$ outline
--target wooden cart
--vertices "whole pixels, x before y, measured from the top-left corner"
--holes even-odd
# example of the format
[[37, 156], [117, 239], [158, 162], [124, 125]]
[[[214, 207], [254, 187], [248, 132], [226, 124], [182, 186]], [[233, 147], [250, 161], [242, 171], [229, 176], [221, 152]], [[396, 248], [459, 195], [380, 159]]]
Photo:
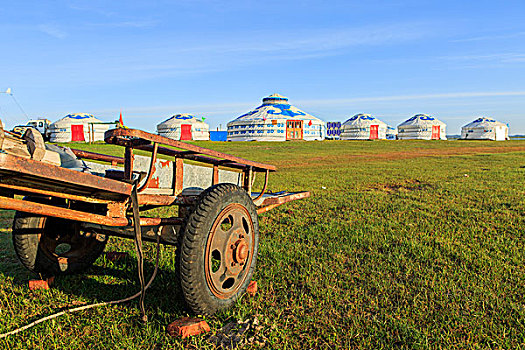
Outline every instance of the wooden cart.
[[[125, 147], [125, 158], [77, 150], [61, 150], [56, 146], [47, 146], [48, 150], [58, 150], [62, 167], [0, 151], [0, 208], [16, 210], [13, 226], [13, 239], [16, 252], [22, 264], [30, 270], [45, 275], [55, 275], [81, 273], [91, 265], [103, 251], [109, 236], [132, 238], [176, 246], [179, 279], [187, 306], [196, 314], [211, 314], [220, 309], [228, 307], [246, 290], [255, 268], [258, 243], [258, 215], [284, 203], [310, 196], [308, 192], [295, 192], [265, 193], [270, 172], [277, 170], [274, 166], [255, 162], [138, 130], [120, 128], [105, 132], [105, 142]], [[176, 205], [173, 217], [167, 218], [139, 216], [140, 211], [158, 207]], [[264, 186], [260, 192], [253, 192], [252, 185], [256, 173], [264, 175]], [[148, 151], [149, 157], [134, 155], [135, 150]]]

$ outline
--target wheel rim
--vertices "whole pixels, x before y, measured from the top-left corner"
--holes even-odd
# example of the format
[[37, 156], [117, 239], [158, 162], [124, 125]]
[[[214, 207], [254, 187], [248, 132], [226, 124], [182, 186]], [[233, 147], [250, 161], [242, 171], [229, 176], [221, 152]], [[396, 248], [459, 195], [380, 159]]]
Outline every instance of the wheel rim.
[[80, 230], [74, 223], [63, 220], [51, 218], [42, 218], [42, 224], [43, 230], [39, 237], [39, 248], [49, 259], [57, 261], [62, 271], [64, 271], [68, 268], [69, 264], [81, 261], [92, 251], [96, 248], [99, 241], [98, 235], [92, 232]]
[[210, 231], [206, 245], [205, 260], [205, 271], [207, 284], [214, 295], [222, 299], [226, 299], [237, 293], [246, 279], [253, 259], [254, 243], [254, 226], [249, 212], [245, 207], [237, 203], [233, 203], [225, 207], [219, 214], [215, 220]]

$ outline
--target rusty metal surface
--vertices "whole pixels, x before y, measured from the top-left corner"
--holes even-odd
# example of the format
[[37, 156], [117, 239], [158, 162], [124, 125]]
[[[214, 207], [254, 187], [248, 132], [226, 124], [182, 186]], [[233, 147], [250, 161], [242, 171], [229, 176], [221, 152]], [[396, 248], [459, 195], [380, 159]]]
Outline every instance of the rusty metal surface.
[[266, 171], [265, 176], [265, 180], [263, 188], [260, 193], [253, 201], [256, 202], [262, 198], [266, 191], [269, 179], [269, 171]]
[[207, 284], [213, 294], [221, 299], [227, 299], [236, 293], [244, 282], [248, 274], [254, 256], [255, 242], [255, 236], [254, 225], [249, 212], [245, 207], [237, 203], [232, 203], [224, 208], [219, 214], [215, 220], [210, 231], [207, 242], [204, 260], [205, 264], [205, 275]]
[[273, 194], [269, 194], [263, 195], [263, 197], [254, 203], [258, 206], [257, 213], [260, 214], [266, 212], [276, 207], [288, 202], [302, 199], [310, 197], [310, 192], [304, 192], [288, 193], [286, 192]]
[[[0, 196], [0, 208], [21, 211], [46, 216], [56, 217], [70, 220], [86, 222], [103, 225], [112, 226], [130, 226], [131, 220], [125, 217], [116, 217], [116, 218], [69, 209], [56, 206]], [[179, 218], [140, 218], [140, 226], [172, 225], [183, 223], [183, 219]]]
[[252, 167], [248, 167], [244, 172], [244, 176], [243, 179], [244, 179], [243, 183], [243, 187], [251, 197], [252, 187], [253, 174], [254, 174]]
[[0, 153], [0, 182], [9, 185], [22, 186], [49, 191], [62, 192], [72, 194], [89, 196], [94, 198], [109, 199], [120, 199], [128, 197], [131, 192], [131, 185], [126, 183], [65, 168], [58, 167], [50, 164]]
[[[157, 159], [158, 147], [158, 143], [154, 143], [154, 145], [150, 161], [150, 164], [146, 178], [144, 181], [137, 190], [139, 193], [141, 192], [149, 186], [152, 177], [154, 172], [155, 172], [155, 163]], [[158, 179], [157, 182], [157, 186], [155, 187], [158, 187]]]
[[102, 204], [111, 203], [111, 200], [107, 200], [95, 198], [88, 197], [79, 195], [70, 194], [58, 191], [53, 191], [37, 189], [33, 187], [28, 187], [8, 184], [4, 183], [0, 183], [0, 188], [12, 190], [18, 194], [23, 195], [27, 195], [36, 194], [51, 197], [55, 197], [84, 202], [91, 203], [98, 203]]
[[126, 147], [125, 150], [124, 174], [124, 179], [131, 181], [132, 180], [134, 164], [134, 157], [133, 148], [131, 147]]
[[78, 157], [84, 159], [96, 160], [101, 161], [112, 163], [113, 165], [120, 164], [124, 164], [124, 158], [120, 157], [96, 153], [82, 150], [75, 149], [71, 149], [72, 152]]
[[[117, 129], [110, 130], [105, 133], [105, 141], [108, 143], [118, 143], [118, 140], [131, 146], [132, 145], [137, 148], [140, 148], [140, 144], [135, 144], [131, 138], [135, 138], [140, 140], [144, 140], [178, 148], [204, 155], [223, 159], [232, 162], [251, 166], [260, 169], [275, 171], [276, 166], [256, 162], [228, 154], [208, 149], [183, 142], [174, 140], [161, 136], [134, 129], [127, 129], [119, 128]], [[144, 141], [139, 143], [144, 144]]]
[[175, 196], [166, 196], [143, 194], [138, 195], [139, 204], [142, 205], [166, 206], [173, 205], [192, 205], [197, 197], [198, 196], [185, 196], [181, 195]]
[[[180, 225], [163, 225], [161, 226], [141, 226], [142, 240], [145, 241], [155, 242], [158, 235], [160, 239], [160, 243], [167, 245], [178, 245], [178, 232], [180, 229]], [[86, 230], [97, 232], [110, 236], [115, 236], [125, 238], [134, 238], [134, 232], [133, 228], [129, 226], [125, 227], [114, 227], [88, 223], [80, 223], [80, 227]]]

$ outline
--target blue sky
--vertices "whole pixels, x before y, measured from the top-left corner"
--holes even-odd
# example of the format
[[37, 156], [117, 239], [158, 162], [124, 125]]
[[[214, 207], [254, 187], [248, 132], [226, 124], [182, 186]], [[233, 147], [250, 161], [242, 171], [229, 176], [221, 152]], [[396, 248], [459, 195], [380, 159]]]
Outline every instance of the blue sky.
[[[259, 105], [263, 97], [275, 92], [288, 96], [292, 104], [327, 121], [345, 120], [357, 113], [370, 113], [395, 126], [416, 113], [433, 114], [447, 123], [449, 134], [459, 133], [460, 127], [478, 116], [491, 116], [510, 125], [512, 134], [525, 132], [525, 1], [375, 1], [271, 1], [184, 0], [180, 1], [77, 1], [4, 1], [0, 9], [0, 91], [11, 87], [18, 102], [31, 117], [44, 116], [54, 121], [69, 113], [86, 112], [105, 120], [115, 120], [122, 109], [125, 122], [132, 127], [153, 131], [157, 123], [176, 113], [190, 113], [205, 117], [212, 127], [222, 125]], [[0, 93], [0, 116], [9, 127], [27, 120], [9, 95]]]

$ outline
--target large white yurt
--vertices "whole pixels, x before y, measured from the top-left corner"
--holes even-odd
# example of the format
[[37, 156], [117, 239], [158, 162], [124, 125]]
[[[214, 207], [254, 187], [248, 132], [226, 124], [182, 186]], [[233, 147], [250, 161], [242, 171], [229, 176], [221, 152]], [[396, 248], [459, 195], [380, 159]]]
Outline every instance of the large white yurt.
[[343, 123], [342, 128], [341, 137], [340, 135], [341, 140], [363, 140], [386, 139], [387, 124], [374, 117], [369, 114], [357, 114], [352, 117]]
[[326, 133], [325, 122], [301, 110], [294, 106], [290, 105], [287, 98], [278, 94], [274, 94], [264, 98], [262, 105], [230, 122], [226, 125], [228, 133], [227, 138], [228, 141], [275, 141], [298, 140], [324, 140]]
[[417, 114], [399, 125], [398, 128], [398, 139], [402, 140], [405, 139], [438, 140], [446, 140], [446, 124], [434, 117], [424, 114]]
[[111, 128], [115, 127], [116, 123], [106, 123], [96, 118], [92, 115], [84, 113], [80, 113], [76, 114], [69, 114], [50, 125], [50, 142], [73, 142], [104, 141], [104, 133]]
[[209, 125], [201, 119], [189, 114], [176, 114], [157, 125], [157, 134], [176, 140], [209, 140]]
[[462, 127], [461, 134], [461, 139], [468, 140], [488, 140], [503, 141], [509, 139], [508, 134], [508, 126], [503, 123], [490, 118], [481, 117]]

